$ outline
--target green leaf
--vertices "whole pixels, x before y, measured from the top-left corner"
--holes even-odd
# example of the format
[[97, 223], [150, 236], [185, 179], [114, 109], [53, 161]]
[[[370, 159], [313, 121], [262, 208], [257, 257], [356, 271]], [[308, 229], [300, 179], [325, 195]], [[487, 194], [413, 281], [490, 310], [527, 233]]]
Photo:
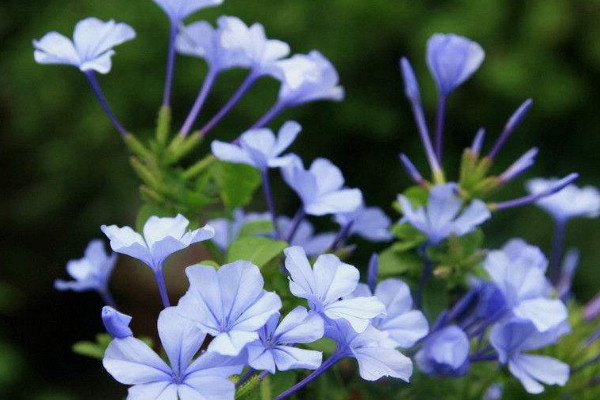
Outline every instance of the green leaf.
[[252, 199], [254, 193], [261, 183], [261, 178], [259, 172], [253, 167], [243, 164], [238, 164], [222, 162], [216, 162], [212, 168], [212, 174], [220, 189], [220, 196], [226, 207], [230, 210], [247, 205]]
[[392, 277], [400, 275], [417, 275], [422, 268], [424, 263], [417, 255], [412, 252], [406, 252], [401, 242], [393, 245], [381, 253], [379, 257], [379, 273], [381, 277]]
[[204, 260], [199, 263], [200, 265], [204, 265], [213, 267], [216, 269], [220, 268], [220, 266], [217, 262], [210, 260]]
[[250, 236], [265, 235], [271, 233], [274, 229], [273, 224], [271, 220], [260, 220], [256, 221], [249, 222], [243, 225], [238, 234], [238, 238], [246, 237]]
[[229, 248], [226, 259], [227, 263], [239, 260], [246, 260], [252, 262], [260, 268], [264, 266], [280, 254], [289, 245], [283, 241], [278, 241], [262, 237], [250, 236], [236, 240]]
[[72, 350], [77, 354], [88, 357], [100, 360], [104, 359], [103, 358], [106, 347], [102, 346], [97, 343], [86, 341], [76, 342], [72, 347]]

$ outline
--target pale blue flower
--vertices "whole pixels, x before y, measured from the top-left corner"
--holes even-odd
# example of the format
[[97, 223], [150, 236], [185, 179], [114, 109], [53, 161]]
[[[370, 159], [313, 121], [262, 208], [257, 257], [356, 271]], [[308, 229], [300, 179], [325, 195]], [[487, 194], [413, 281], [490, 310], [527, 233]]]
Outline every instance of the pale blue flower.
[[511, 241], [501, 250], [489, 252], [484, 262], [484, 268], [504, 296], [509, 314], [532, 322], [541, 333], [557, 326], [567, 319], [567, 310], [562, 301], [551, 297], [552, 289], [545, 275], [547, 261], [541, 252], [533, 246], [524, 245], [523, 241]]
[[362, 203], [362, 192], [357, 189], [344, 189], [344, 179], [340, 170], [327, 159], [319, 158], [313, 161], [309, 169], [305, 170], [302, 162], [298, 157], [294, 157], [291, 162], [282, 168], [283, 179], [298, 195], [301, 199], [305, 213], [311, 215], [320, 216], [328, 214], [351, 212], [357, 209]]
[[[538, 200], [536, 204], [548, 212], [551, 216], [557, 220], [566, 220], [577, 217], [583, 217], [594, 218], [600, 215], [600, 192], [594, 186], [588, 186], [580, 188], [572, 183], [556, 193]], [[532, 194], [542, 193], [555, 185], [559, 181], [556, 179], [545, 179], [540, 178], [527, 181], [527, 189]]]
[[239, 53], [244, 66], [251, 68], [253, 72], [256, 76], [269, 75], [278, 76], [278, 69], [275, 63], [289, 55], [290, 49], [288, 44], [279, 40], [273, 40], [266, 37], [265, 31], [263, 25], [256, 23], [251, 26], [247, 26], [243, 21], [236, 17], [223, 16], [218, 19], [218, 23], [221, 34], [221, 43], [224, 48], [235, 51]]
[[352, 294], [358, 285], [359, 277], [359, 270], [353, 266], [341, 262], [339, 258], [331, 254], [319, 255], [312, 269], [304, 250], [300, 247], [290, 247], [283, 251], [286, 255], [285, 266], [290, 275], [290, 290], [295, 296], [307, 299], [310, 309], [318, 313], [328, 320], [346, 319], [355, 331], [363, 332], [373, 318], [385, 315], [385, 307], [375, 296], [348, 298], [343, 298]]
[[337, 349], [336, 354], [345, 357], [351, 357], [356, 359], [358, 363], [360, 377], [369, 381], [374, 381], [384, 377], [389, 377], [398, 378], [408, 382], [413, 372], [412, 360], [390, 346], [387, 333], [382, 332], [370, 325], [361, 333], [356, 332], [347, 320], [339, 320], [334, 323], [335, 328], [332, 332], [331, 336], [337, 343]]
[[245, 213], [242, 209], [238, 208], [233, 211], [233, 219], [221, 218], [207, 221], [208, 225], [214, 228], [215, 234], [212, 240], [218, 248], [224, 251], [237, 239], [241, 230], [245, 224], [258, 221], [270, 221], [270, 215], [268, 212], [262, 213]]
[[78, 292], [92, 290], [103, 293], [108, 290], [108, 283], [118, 257], [113, 253], [109, 254], [105, 252], [104, 243], [100, 240], [93, 240], [88, 245], [85, 251], [83, 258], [69, 261], [66, 267], [68, 273], [75, 280], [71, 281], [56, 280], [54, 285], [57, 290], [72, 290]]
[[101, 317], [106, 330], [113, 338], [118, 339], [122, 339], [128, 337], [133, 336], [132, 330], [128, 327], [133, 317], [119, 312], [112, 307], [108, 306], [104, 306], [102, 310]]
[[153, 0], [169, 17], [173, 23], [177, 24], [189, 16], [202, 9], [215, 6], [221, 5], [224, 0]]
[[269, 168], [280, 167], [292, 162], [290, 156], [280, 156], [295, 140], [302, 128], [297, 122], [292, 121], [288, 121], [281, 128], [277, 136], [268, 128], [249, 130], [241, 135], [237, 144], [232, 144], [219, 141], [213, 141], [211, 146], [213, 154], [219, 160], [235, 163], [249, 164], [264, 173]]
[[447, 96], [455, 89], [470, 77], [480, 66], [484, 59], [485, 55], [484, 51], [478, 43], [472, 41], [467, 38], [453, 34], [434, 34], [429, 40], [427, 44], [427, 63], [431, 73], [442, 96]]
[[136, 232], [131, 227], [118, 227], [114, 225], [108, 226], [104, 225], [100, 228], [110, 240], [110, 244], [114, 252], [125, 254], [138, 259], [157, 271], [161, 269], [165, 259], [174, 253], [200, 241], [211, 239], [215, 233], [213, 228], [207, 225], [202, 228], [191, 231], [186, 230], [189, 222], [184, 216], [178, 215], [173, 218], [161, 218], [154, 216], [150, 217], [143, 227], [143, 236]]
[[278, 325], [280, 315], [276, 314], [272, 316], [264, 327], [259, 330], [259, 340], [251, 343], [247, 346], [248, 358], [248, 365], [257, 370], [265, 370], [273, 374], [278, 370], [283, 371], [294, 369], [317, 369], [322, 363], [322, 352], [297, 348], [293, 344], [311, 343], [323, 337], [324, 331], [323, 319], [317, 313], [310, 313], [303, 307], [297, 307], [284, 317]]
[[467, 373], [469, 366], [469, 353], [470, 347], [469, 340], [465, 332], [456, 326], [452, 325], [442, 329], [429, 336], [424, 342], [422, 348], [416, 355], [415, 360], [420, 370], [427, 374], [435, 376], [452, 377], [458, 377], [463, 376]]
[[286, 106], [297, 106], [306, 103], [319, 100], [326, 100], [341, 101], [344, 97], [344, 90], [339, 84], [339, 77], [335, 68], [328, 59], [323, 56], [320, 52], [313, 50], [308, 55], [298, 54], [288, 59], [280, 61], [277, 64], [282, 84], [279, 94], [279, 103]]
[[179, 314], [195, 322], [199, 328], [214, 337], [207, 350], [221, 354], [234, 356], [240, 353], [245, 346], [259, 338], [257, 331], [265, 325], [271, 316], [277, 313], [282, 306], [280, 298], [274, 293], [263, 290], [264, 281], [257, 266], [247, 261], [240, 260], [233, 263], [224, 265], [217, 270], [211, 266], [199, 265], [191, 266], [186, 269], [186, 274], [190, 282], [190, 286], [187, 292], [181, 299], [176, 309]]
[[111, 57], [115, 54], [114, 47], [135, 38], [135, 31], [128, 24], [118, 23], [112, 20], [105, 22], [95, 18], [87, 18], [77, 24], [74, 31], [73, 40], [69, 39], [63, 35], [56, 32], [50, 32], [40, 39], [33, 42], [35, 49], [34, 55], [35, 61], [41, 64], [62, 64], [75, 66], [83, 72], [94, 71], [105, 74], [111, 70], [112, 64]]
[[378, 207], [369, 207], [361, 206], [354, 211], [349, 213], [335, 214], [335, 220], [340, 226], [345, 227], [352, 223], [349, 233], [351, 235], [357, 235], [367, 240], [375, 242], [383, 242], [390, 241], [393, 237], [389, 231], [391, 225], [391, 221], [387, 215]]
[[418, 341], [427, 335], [429, 329], [429, 325], [427, 320], [421, 311], [413, 310], [413, 302], [408, 285], [399, 279], [387, 279], [379, 283], [376, 287], [373, 294], [367, 284], [359, 284], [351, 297], [368, 297], [374, 295], [385, 305], [386, 315], [383, 317], [376, 317], [371, 321], [371, 325], [381, 331], [386, 332], [389, 336], [390, 342], [393, 347], [410, 348]]
[[161, 342], [169, 360], [170, 366], [157, 354], [142, 341], [133, 337], [117, 338], [110, 343], [104, 355], [103, 364], [106, 370], [119, 382], [126, 385], [132, 385], [128, 393], [128, 400], [146, 400], [150, 399], [173, 400], [233, 400], [235, 396], [235, 386], [228, 378], [240, 373], [243, 368], [243, 358], [226, 357], [215, 353], [202, 353], [195, 361], [193, 359], [207, 336], [192, 323], [182, 318], [172, 307], [161, 311], [158, 321], [158, 330]]
[[397, 196], [405, 216], [400, 222], [407, 222], [426, 235], [430, 244], [434, 245], [438, 244], [453, 234], [460, 236], [471, 232], [479, 225], [491, 217], [491, 213], [485, 203], [480, 200], [474, 200], [464, 208], [463, 203], [457, 194], [457, 185], [453, 183], [435, 186], [431, 189], [427, 205], [415, 210], [408, 199], [402, 195]]
[[205, 60], [211, 72], [214, 74], [227, 69], [244, 66], [244, 58], [237, 51], [223, 47], [221, 39], [221, 33], [219, 29], [215, 29], [211, 24], [205, 21], [198, 21], [184, 27], [180, 28], [176, 41], [176, 48], [179, 53], [190, 56], [201, 58]]
[[[291, 241], [290, 245], [295, 246], [299, 246], [304, 249], [307, 256], [312, 257], [320, 255], [330, 248], [334, 242], [337, 236], [337, 234], [333, 232], [328, 232], [317, 234], [315, 234], [313, 225], [308, 220], [304, 220], [300, 222]], [[292, 219], [286, 216], [279, 216], [277, 219], [277, 224], [283, 238], [289, 237], [289, 236], [293, 227]]]
[[498, 353], [500, 363], [507, 363], [510, 371], [523, 385], [528, 393], [537, 394], [543, 392], [544, 388], [541, 383], [564, 386], [569, 378], [569, 366], [551, 357], [526, 354], [524, 352], [541, 348], [556, 343], [559, 337], [569, 331], [568, 325], [564, 324], [541, 334], [531, 322], [519, 319], [513, 319], [505, 323], [495, 326], [490, 333], [490, 339], [491, 343]]

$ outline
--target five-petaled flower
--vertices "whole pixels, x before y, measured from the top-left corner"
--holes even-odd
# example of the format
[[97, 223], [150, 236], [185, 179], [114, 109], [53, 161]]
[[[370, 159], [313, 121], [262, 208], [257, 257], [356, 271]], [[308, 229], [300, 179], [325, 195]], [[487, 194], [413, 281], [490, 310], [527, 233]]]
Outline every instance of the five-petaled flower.
[[228, 357], [208, 352], [202, 353], [197, 359], [193, 359], [207, 336], [194, 323], [181, 317], [174, 308], [167, 308], [160, 313], [157, 324], [160, 340], [169, 360], [170, 366], [144, 342], [132, 336], [114, 339], [106, 350], [103, 361], [104, 368], [120, 383], [133, 386], [129, 389], [128, 399], [133, 400], [163, 399], [168, 400], [233, 400], [235, 395], [235, 386], [228, 378], [241, 372], [245, 363], [242, 357]]
[[232, 144], [219, 141], [212, 142], [212, 151], [217, 159], [230, 162], [247, 164], [252, 166], [263, 172], [270, 168], [285, 166], [292, 161], [292, 156], [280, 156], [295, 140], [301, 130], [301, 126], [296, 122], [292, 121], [288, 121], [280, 128], [277, 138], [270, 129], [256, 129], [250, 130], [242, 134], [239, 139], [238, 144]]
[[150, 217], [143, 227], [143, 236], [136, 232], [130, 227], [118, 227], [114, 225], [108, 226], [104, 225], [100, 228], [110, 240], [113, 251], [131, 256], [143, 262], [156, 271], [161, 269], [165, 260], [172, 254], [198, 242], [210, 239], [214, 236], [215, 232], [213, 228], [207, 225], [202, 228], [191, 231], [186, 231], [189, 222], [182, 214], [172, 218], [161, 218], [154, 216]]
[[279, 103], [287, 107], [291, 107], [318, 100], [326, 100], [341, 101], [344, 97], [344, 90], [339, 84], [339, 77], [337, 72], [329, 60], [323, 56], [320, 52], [313, 50], [308, 55], [300, 54], [294, 55], [293, 57], [278, 62], [277, 66], [282, 84], [279, 94]]
[[469, 340], [465, 332], [457, 326], [452, 325], [442, 329], [432, 334], [426, 338], [420, 351], [416, 354], [415, 359], [420, 370], [427, 374], [435, 376], [454, 377], [464, 376], [467, 372], [469, 367]]
[[303, 307], [299, 306], [286, 315], [278, 325], [280, 315], [276, 314], [272, 316], [264, 327], [259, 330], [259, 340], [251, 343], [247, 346], [248, 356], [248, 365], [257, 370], [265, 370], [273, 374], [277, 370], [284, 371], [292, 369], [316, 369], [321, 365], [322, 353], [318, 351], [296, 348], [293, 344], [311, 343], [321, 338], [324, 333], [324, 324], [322, 319], [317, 313], [310, 313]]
[[104, 294], [108, 289], [108, 283], [116, 262], [117, 258], [116, 254], [106, 254], [104, 247], [104, 243], [100, 240], [92, 240], [86, 248], [83, 258], [69, 261], [66, 268], [68, 273], [75, 280], [71, 281], [55, 280], [55, 288], [59, 290], [71, 290], [79, 292], [90, 290], [94, 290]]
[[73, 41], [58, 32], [50, 32], [40, 39], [33, 42], [35, 47], [34, 58], [39, 64], [62, 64], [75, 66], [83, 72], [94, 71], [105, 74], [111, 70], [112, 64], [111, 57], [115, 54], [114, 47], [135, 38], [135, 31], [129, 25], [112, 21], [105, 22], [95, 18], [88, 18], [79, 22], [74, 29]]
[[343, 176], [340, 170], [327, 159], [319, 158], [313, 161], [309, 169], [305, 170], [301, 160], [297, 157], [293, 157], [290, 162], [281, 169], [285, 181], [298, 195], [302, 201], [304, 210], [306, 214], [318, 216], [334, 213], [342, 213], [355, 211], [362, 203], [362, 192], [357, 189], [345, 189]]
[[257, 331], [265, 325], [271, 316], [276, 314], [282, 306], [281, 300], [277, 294], [263, 290], [264, 281], [258, 267], [247, 261], [240, 260], [233, 263], [224, 265], [217, 270], [211, 266], [201, 265], [190, 266], [185, 270], [190, 283], [189, 291], [181, 298], [176, 308], [178, 313], [186, 318], [195, 322], [200, 329], [214, 337], [207, 350], [221, 354], [234, 356], [240, 353], [247, 344], [260, 338]]
[[[596, 218], [600, 213], [600, 192], [594, 186], [588, 186], [580, 188], [572, 183], [556, 193], [538, 200], [536, 204], [548, 212], [555, 220], [567, 220], [572, 218], [581, 217]], [[543, 179], [539, 178], [527, 181], [527, 189], [531, 194], [535, 194], [543, 192], [554, 185], [559, 180], [555, 179]]]
[[442, 96], [447, 96], [471, 76], [480, 66], [484, 59], [485, 55], [484, 51], [479, 44], [464, 37], [453, 34], [434, 34], [429, 40], [427, 46], [427, 63], [437, 85], [439, 91]]
[[553, 358], [545, 356], [525, 354], [522, 352], [538, 349], [556, 343], [559, 337], [569, 332], [568, 324], [562, 324], [548, 331], [540, 333], [532, 323], [526, 320], [515, 318], [502, 324], [496, 325], [491, 331], [489, 340], [498, 353], [499, 360], [502, 364], [507, 363], [510, 371], [523, 385], [528, 393], [537, 394], [543, 392], [544, 388], [540, 382], [547, 384], [565, 385], [569, 377], [569, 366]]
[[463, 209], [463, 203], [457, 195], [457, 184], [452, 183], [441, 185], [436, 185], [431, 189], [427, 205], [415, 210], [408, 199], [402, 195], [397, 196], [405, 216], [401, 222], [407, 222], [427, 236], [429, 244], [437, 245], [452, 234], [459, 236], [472, 232], [476, 227], [491, 217], [491, 213], [485, 203], [480, 200], [474, 200]]
[[236, 17], [225, 16], [218, 18], [218, 23], [221, 34], [221, 43], [224, 48], [229, 50], [236, 51], [242, 64], [246, 67], [250, 68], [255, 76], [270, 75], [278, 77], [279, 68], [275, 65], [278, 61], [288, 56], [290, 52], [290, 48], [288, 44], [279, 40], [268, 39], [265, 34], [265, 30], [262, 24], [256, 23], [251, 26], [247, 26], [243, 21]]
[[383, 242], [391, 240], [393, 236], [389, 232], [391, 222], [388, 216], [378, 207], [366, 207], [362, 205], [353, 212], [336, 214], [335, 220], [342, 228], [349, 227], [349, 235], [357, 235], [367, 240], [377, 242]]
[[307, 299], [311, 310], [318, 313], [326, 319], [326, 330], [333, 320], [346, 319], [355, 331], [362, 332], [367, 328], [372, 318], [385, 315], [385, 306], [375, 296], [348, 298], [343, 298], [352, 294], [358, 285], [359, 277], [359, 271], [355, 267], [340, 261], [338, 257], [331, 254], [319, 255], [312, 269], [304, 250], [300, 247], [290, 247], [284, 250], [286, 257], [285, 266], [290, 275], [289, 287], [293, 295]]
[[503, 295], [506, 303], [506, 313], [508, 317], [513, 315], [525, 320], [531, 321], [538, 331], [543, 332], [551, 329], [566, 321], [568, 313], [563, 301], [551, 297], [552, 292], [551, 286], [545, 276], [547, 261], [543, 254], [536, 248], [520, 240], [512, 240], [507, 243], [502, 250], [490, 251], [484, 262], [484, 268]]

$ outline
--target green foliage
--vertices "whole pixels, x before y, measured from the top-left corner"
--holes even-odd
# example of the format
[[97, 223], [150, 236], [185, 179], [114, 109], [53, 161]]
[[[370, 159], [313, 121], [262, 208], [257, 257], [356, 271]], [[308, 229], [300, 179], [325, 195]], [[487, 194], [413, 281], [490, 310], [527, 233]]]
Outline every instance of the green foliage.
[[[72, 347], [73, 352], [80, 355], [87, 357], [93, 358], [98, 360], [102, 360], [104, 356], [106, 349], [112, 340], [111, 335], [104, 333], [100, 333], [96, 335], [96, 342], [87, 341], [83, 341], [75, 343]], [[144, 337], [139, 338], [151, 348], [153, 344], [153, 340], [150, 338]]]
[[239, 239], [232, 243], [228, 250], [226, 259], [228, 263], [238, 260], [246, 260], [251, 262], [261, 268], [263, 267], [282, 253], [282, 251], [289, 245], [283, 241], [279, 241], [263, 237], [247, 236]]
[[243, 164], [238, 164], [223, 162], [217, 162], [213, 165], [212, 174], [220, 190], [220, 196], [226, 208], [230, 210], [247, 205], [252, 199], [254, 193], [261, 183], [261, 178], [259, 172], [253, 167]]

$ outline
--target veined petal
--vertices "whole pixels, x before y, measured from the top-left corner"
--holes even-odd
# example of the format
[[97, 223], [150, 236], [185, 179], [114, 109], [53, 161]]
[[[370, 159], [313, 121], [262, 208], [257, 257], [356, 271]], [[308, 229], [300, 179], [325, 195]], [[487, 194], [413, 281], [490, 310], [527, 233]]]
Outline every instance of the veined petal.
[[351, 294], [357, 286], [360, 276], [359, 272], [357, 268], [348, 264], [342, 263], [337, 256], [330, 254], [326, 254], [318, 257], [314, 265], [313, 273], [316, 284], [316, 294], [326, 305]]
[[133, 337], [127, 337], [120, 339], [114, 339], [109, 345], [105, 353], [103, 360], [103, 364], [105, 368], [118, 382], [129, 385], [135, 385], [151, 383], [159, 381], [171, 381], [171, 370], [160, 357], [143, 342]]
[[280, 128], [277, 139], [271, 153], [271, 156], [278, 156], [288, 148], [295, 140], [300, 132], [301, 132], [302, 128], [297, 122], [293, 121], [288, 121]]
[[228, 356], [235, 356], [239, 355], [246, 345], [258, 339], [258, 335], [256, 332], [252, 332], [237, 330], [232, 330], [217, 334], [208, 347], [208, 351]]
[[245, 358], [241, 356], [233, 357], [221, 355], [217, 353], [205, 352], [190, 365], [185, 371], [187, 376], [191, 379], [201, 377], [215, 377], [228, 378], [241, 372], [244, 366]]
[[413, 368], [411, 360], [398, 351], [392, 349], [380, 347], [360, 347], [353, 350], [354, 355], [358, 362], [360, 376], [364, 379], [370, 381], [374, 381], [387, 376], [401, 379], [408, 382], [412, 374]]
[[324, 312], [327, 317], [335, 320], [342, 319], [347, 320], [354, 330], [359, 333], [363, 332], [369, 325], [372, 318], [385, 315], [385, 306], [374, 296], [372, 297], [359, 297], [337, 301], [326, 306]]
[[211, 376], [201, 377], [191, 376], [186, 379], [184, 383], [178, 386], [178, 390], [179, 400], [233, 400], [235, 396], [235, 385], [229, 380], [224, 378]]
[[293, 369], [316, 369], [322, 364], [322, 353], [318, 351], [302, 349], [288, 346], [276, 346], [272, 351], [274, 359], [278, 369], [282, 371], [285, 371]]
[[176, 308], [179, 314], [196, 322], [208, 333], [214, 336], [220, 332], [221, 324], [225, 313], [222, 300], [217, 273], [213, 267], [202, 265], [189, 266], [186, 270], [186, 274], [190, 283], [190, 286], [187, 292], [180, 300]]
[[328, 214], [334, 214], [339, 213], [352, 212], [362, 204], [363, 200], [362, 192], [358, 189], [342, 189], [342, 190], [331, 192], [320, 196], [312, 202], [306, 205], [305, 210], [307, 214], [311, 215], [320, 216]]
[[194, 322], [181, 316], [174, 307], [170, 307], [161, 312], [158, 319], [158, 330], [163, 347], [169, 359], [172, 368], [179, 376], [186, 369], [194, 356], [199, 350], [206, 336], [206, 334], [200, 330]]
[[311, 295], [316, 293], [317, 287], [313, 271], [304, 251], [301, 247], [295, 246], [285, 249], [284, 252], [286, 257], [285, 266], [290, 276], [290, 289], [293, 294], [298, 297], [307, 298]]
[[340, 169], [328, 160], [323, 158], [319, 158], [314, 160], [310, 167], [309, 171], [317, 178], [317, 184], [319, 189], [319, 193], [323, 194], [339, 190], [344, 184], [344, 179]]
[[144, 240], [141, 235], [137, 233], [131, 228], [127, 226], [120, 228], [115, 225], [108, 226], [104, 225], [100, 228], [110, 240], [110, 243], [112, 250], [118, 253], [125, 254], [138, 259], [150, 266], [154, 268], [153, 258]]
[[60, 33], [54, 32], [50, 32], [42, 37], [39, 41], [35, 40], [33, 41], [35, 49], [34, 55], [35, 61], [41, 64], [64, 64], [78, 66], [81, 61], [72, 41]]
[[397, 347], [408, 348], [412, 347], [419, 340], [426, 336], [429, 331], [429, 324], [423, 313], [417, 310], [413, 310], [399, 315], [390, 315], [390, 311], [388, 311], [388, 316], [378, 323], [376, 328], [389, 333], [391, 339], [397, 343]]
[[169, 381], [160, 381], [158, 382], [151, 382], [151, 383], [135, 385], [128, 390], [128, 400], [177, 400], [177, 386]]
[[79, 22], [76, 26], [74, 32], [74, 44], [77, 51], [83, 61], [91, 61], [103, 55], [114, 47], [135, 38], [135, 31], [128, 25], [124, 23], [115, 23], [113, 20], [105, 22], [95, 18], [88, 18]]
[[279, 343], [311, 343], [321, 338], [324, 333], [324, 323], [321, 317], [315, 313], [309, 313], [303, 306], [298, 306], [286, 315], [275, 330], [274, 335]]
[[276, 370], [275, 360], [274, 358], [273, 349], [266, 348], [260, 343], [256, 345], [251, 344], [247, 346], [248, 358], [248, 364], [253, 368], [257, 370], [261, 370], [268, 371], [272, 374], [274, 374]]
[[523, 301], [513, 309], [514, 314], [521, 318], [531, 321], [540, 332], [543, 332], [557, 326], [568, 318], [568, 312], [563, 302], [556, 299], [556, 300], [541, 298], [532, 299]]

